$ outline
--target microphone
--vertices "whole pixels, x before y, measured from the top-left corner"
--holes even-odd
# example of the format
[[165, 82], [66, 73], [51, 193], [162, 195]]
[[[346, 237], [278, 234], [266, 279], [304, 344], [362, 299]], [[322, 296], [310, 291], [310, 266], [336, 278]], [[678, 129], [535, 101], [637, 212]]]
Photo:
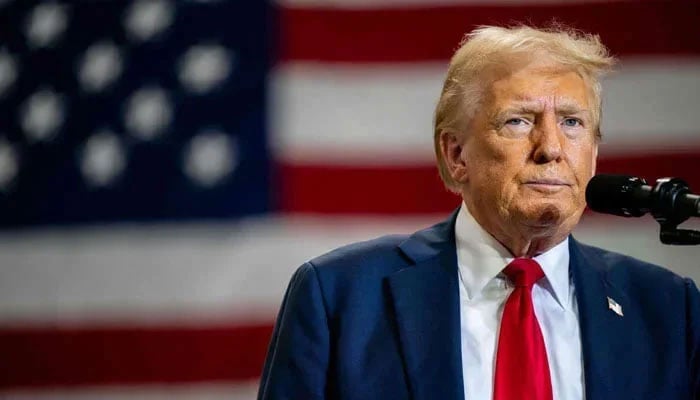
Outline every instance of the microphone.
[[678, 224], [692, 217], [700, 217], [700, 196], [691, 193], [687, 183], [677, 178], [664, 178], [657, 180], [653, 187], [647, 184], [645, 180], [634, 176], [601, 174], [593, 177], [586, 188], [586, 201], [591, 209], [598, 212], [627, 217], [640, 217], [650, 212], [660, 223]]

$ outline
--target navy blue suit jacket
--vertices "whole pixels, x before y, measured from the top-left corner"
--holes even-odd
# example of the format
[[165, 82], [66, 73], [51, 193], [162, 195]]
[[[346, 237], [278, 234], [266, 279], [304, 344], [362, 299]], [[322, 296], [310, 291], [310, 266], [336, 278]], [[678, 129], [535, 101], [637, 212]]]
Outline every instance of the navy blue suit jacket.
[[[389, 236], [343, 247], [306, 263], [299, 268], [291, 280], [280, 311], [265, 364], [258, 398], [264, 400], [299, 399], [375, 399], [458, 400], [464, 398], [461, 357], [459, 296], [453, 214], [447, 221], [408, 236]], [[659, 267], [625, 256], [581, 244], [570, 238], [570, 269], [577, 296], [581, 333], [586, 400], [614, 399], [700, 399], [700, 296], [694, 283]], [[607, 297], [614, 299], [622, 308], [624, 317], [609, 309]]]

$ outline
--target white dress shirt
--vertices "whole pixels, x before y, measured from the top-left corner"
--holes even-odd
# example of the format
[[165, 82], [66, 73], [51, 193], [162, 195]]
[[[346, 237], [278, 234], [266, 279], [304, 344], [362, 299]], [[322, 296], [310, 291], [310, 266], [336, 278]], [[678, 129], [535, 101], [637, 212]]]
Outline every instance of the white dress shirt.
[[[501, 272], [514, 258], [509, 251], [478, 224], [463, 204], [457, 216], [455, 230], [458, 268], [460, 284], [460, 304], [462, 359], [465, 398], [469, 400], [492, 400], [496, 352], [500, 323], [506, 299], [514, 289]], [[540, 325], [546, 346], [554, 400], [580, 400], [584, 398], [583, 366], [577, 305], [574, 288], [569, 275], [569, 257], [568, 238], [555, 247], [533, 258], [542, 266], [545, 277], [535, 284], [532, 291], [535, 313]]]

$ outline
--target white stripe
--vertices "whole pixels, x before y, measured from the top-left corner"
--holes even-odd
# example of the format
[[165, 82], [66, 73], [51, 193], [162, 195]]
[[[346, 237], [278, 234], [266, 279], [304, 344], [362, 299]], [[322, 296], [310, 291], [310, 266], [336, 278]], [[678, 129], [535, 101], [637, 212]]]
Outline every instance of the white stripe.
[[[432, 118], [444, 77], [446, 64], [401, 64], [377, 66], [338, 64], [325, 65], [297, 63], [278, 68], [272, 84], [272, 146], [278, 158], [302, 163], [380, 165], [389, 164], [422, 164], [433, 161], [432, 142]], [[691, 145], [700, 146], [700, 128], [696, 116], [700, 109], [700, 60], [669, 59], [664, 61], [629, 60], [614, 74], [604, 82], [604, 108], [602, 126], [605, 137], [602, 153], [637, 152], [647, 150], [679, 150]]]
[[[203, 325], [221, 317], [271, 321], [280, 303], [291, 274], [303, 262], [340, 245], [389, 233], [407, 233], [441, 220], [444, 215], [403, 219], [388, 217], [365, 218], [359, 217], [346, 218], [296, 217], [251, 220], [240, 224], [188, 226], [134, 227], [53, 231], [31, 234], [3, 234], [0, 238], [0, 324], [54, 321], [77, 324], [106, 322], [120, 325], [169, 322]], [[580, 239], [654, 262], [663, 264], [700, 282], [700, 271], [697, 267], [697, 248], [662, 246], [658, 240], [658, 225], [649, 218], [637, 220], [603, 217], [591, 218], [578, 229]]]
[[325, 0], [277, 0], [276, 3], [284, 6], [293, 7], [303, 7], [312, 8], [316, 7], [346, 9], [370, 9], [400, 7], [419, 7], [423, 8], [432, 7], [458, 5], [468, 5], [475, 6], [484, 5], [488, 6], [497, 5], [510, 5], [514, 6], [540, 4], [574, 4], [597, 3], [607, 2], [610, 0], [429, 0]]
[[185, 384], [122, 386], [105, 386], [70, 389], [53, 388], [49, 389], [31, 389], [0, 392], [0, 398], [7, 400], [119, 400], [123, 399], [138, 400], [252, 400], [256, 398], [258, 384], [255, 380], [247, 383], [215, 384]]
[[223, 320], [268, 321], [275, 315], [287, 283], [294, 270], [309, 258], [348, 242], [361, 240], [387, 232], [409, 232], [440, 218], [406, 220], [384, 219], [341, 218], [340, 219], [290, 218], [253, 219], [235, 224], [199, 226], [192, 225], [136, 226], [51, 230], [32, 233], [4, 233], [0, 235], [0, 321], [19, 323], [59, 319], [64, 323], [81, 324], [86, 318], [91, 322], [153, 324], [169, 323], [186, 324], [218, 323]]
[[272, 111], [271, 145], [281, 158], [299, 161], [319, 161], [342, 164], [353, 162], [369, 165], [388, 162], [376, 155], [390, 155], [391, 162], [422, 163], [432, 155], [431, 132], [431, 113], [439, 94], [444, 66], [433, 64], [367, 67], [344, 65], [335, 65], [331, 67], [303, 64], [285, 66], [276, 72], [272, 84]]

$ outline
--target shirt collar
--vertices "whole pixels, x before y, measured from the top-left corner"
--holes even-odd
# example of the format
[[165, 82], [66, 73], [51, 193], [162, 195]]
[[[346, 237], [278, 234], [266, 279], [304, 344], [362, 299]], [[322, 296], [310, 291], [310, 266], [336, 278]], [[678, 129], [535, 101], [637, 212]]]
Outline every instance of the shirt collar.
[[[479, 296], [488, 283], [499, 276], [501, 272], [514, 258], [508, 249], [499, 242], [479, 225], [467, 209], [466, 205], [462, 204], [458, 213], [455, 225], [455, 232], [458, 266], [461, 279], [465, 287], [468, 299], [472, 300]], [[552, 248], [534, 258], [542, 268], [546, 278], [537, 283], [550, 292], [561, 307], [568, 308], [570, 301], [569, 255], [568, 238]]]

